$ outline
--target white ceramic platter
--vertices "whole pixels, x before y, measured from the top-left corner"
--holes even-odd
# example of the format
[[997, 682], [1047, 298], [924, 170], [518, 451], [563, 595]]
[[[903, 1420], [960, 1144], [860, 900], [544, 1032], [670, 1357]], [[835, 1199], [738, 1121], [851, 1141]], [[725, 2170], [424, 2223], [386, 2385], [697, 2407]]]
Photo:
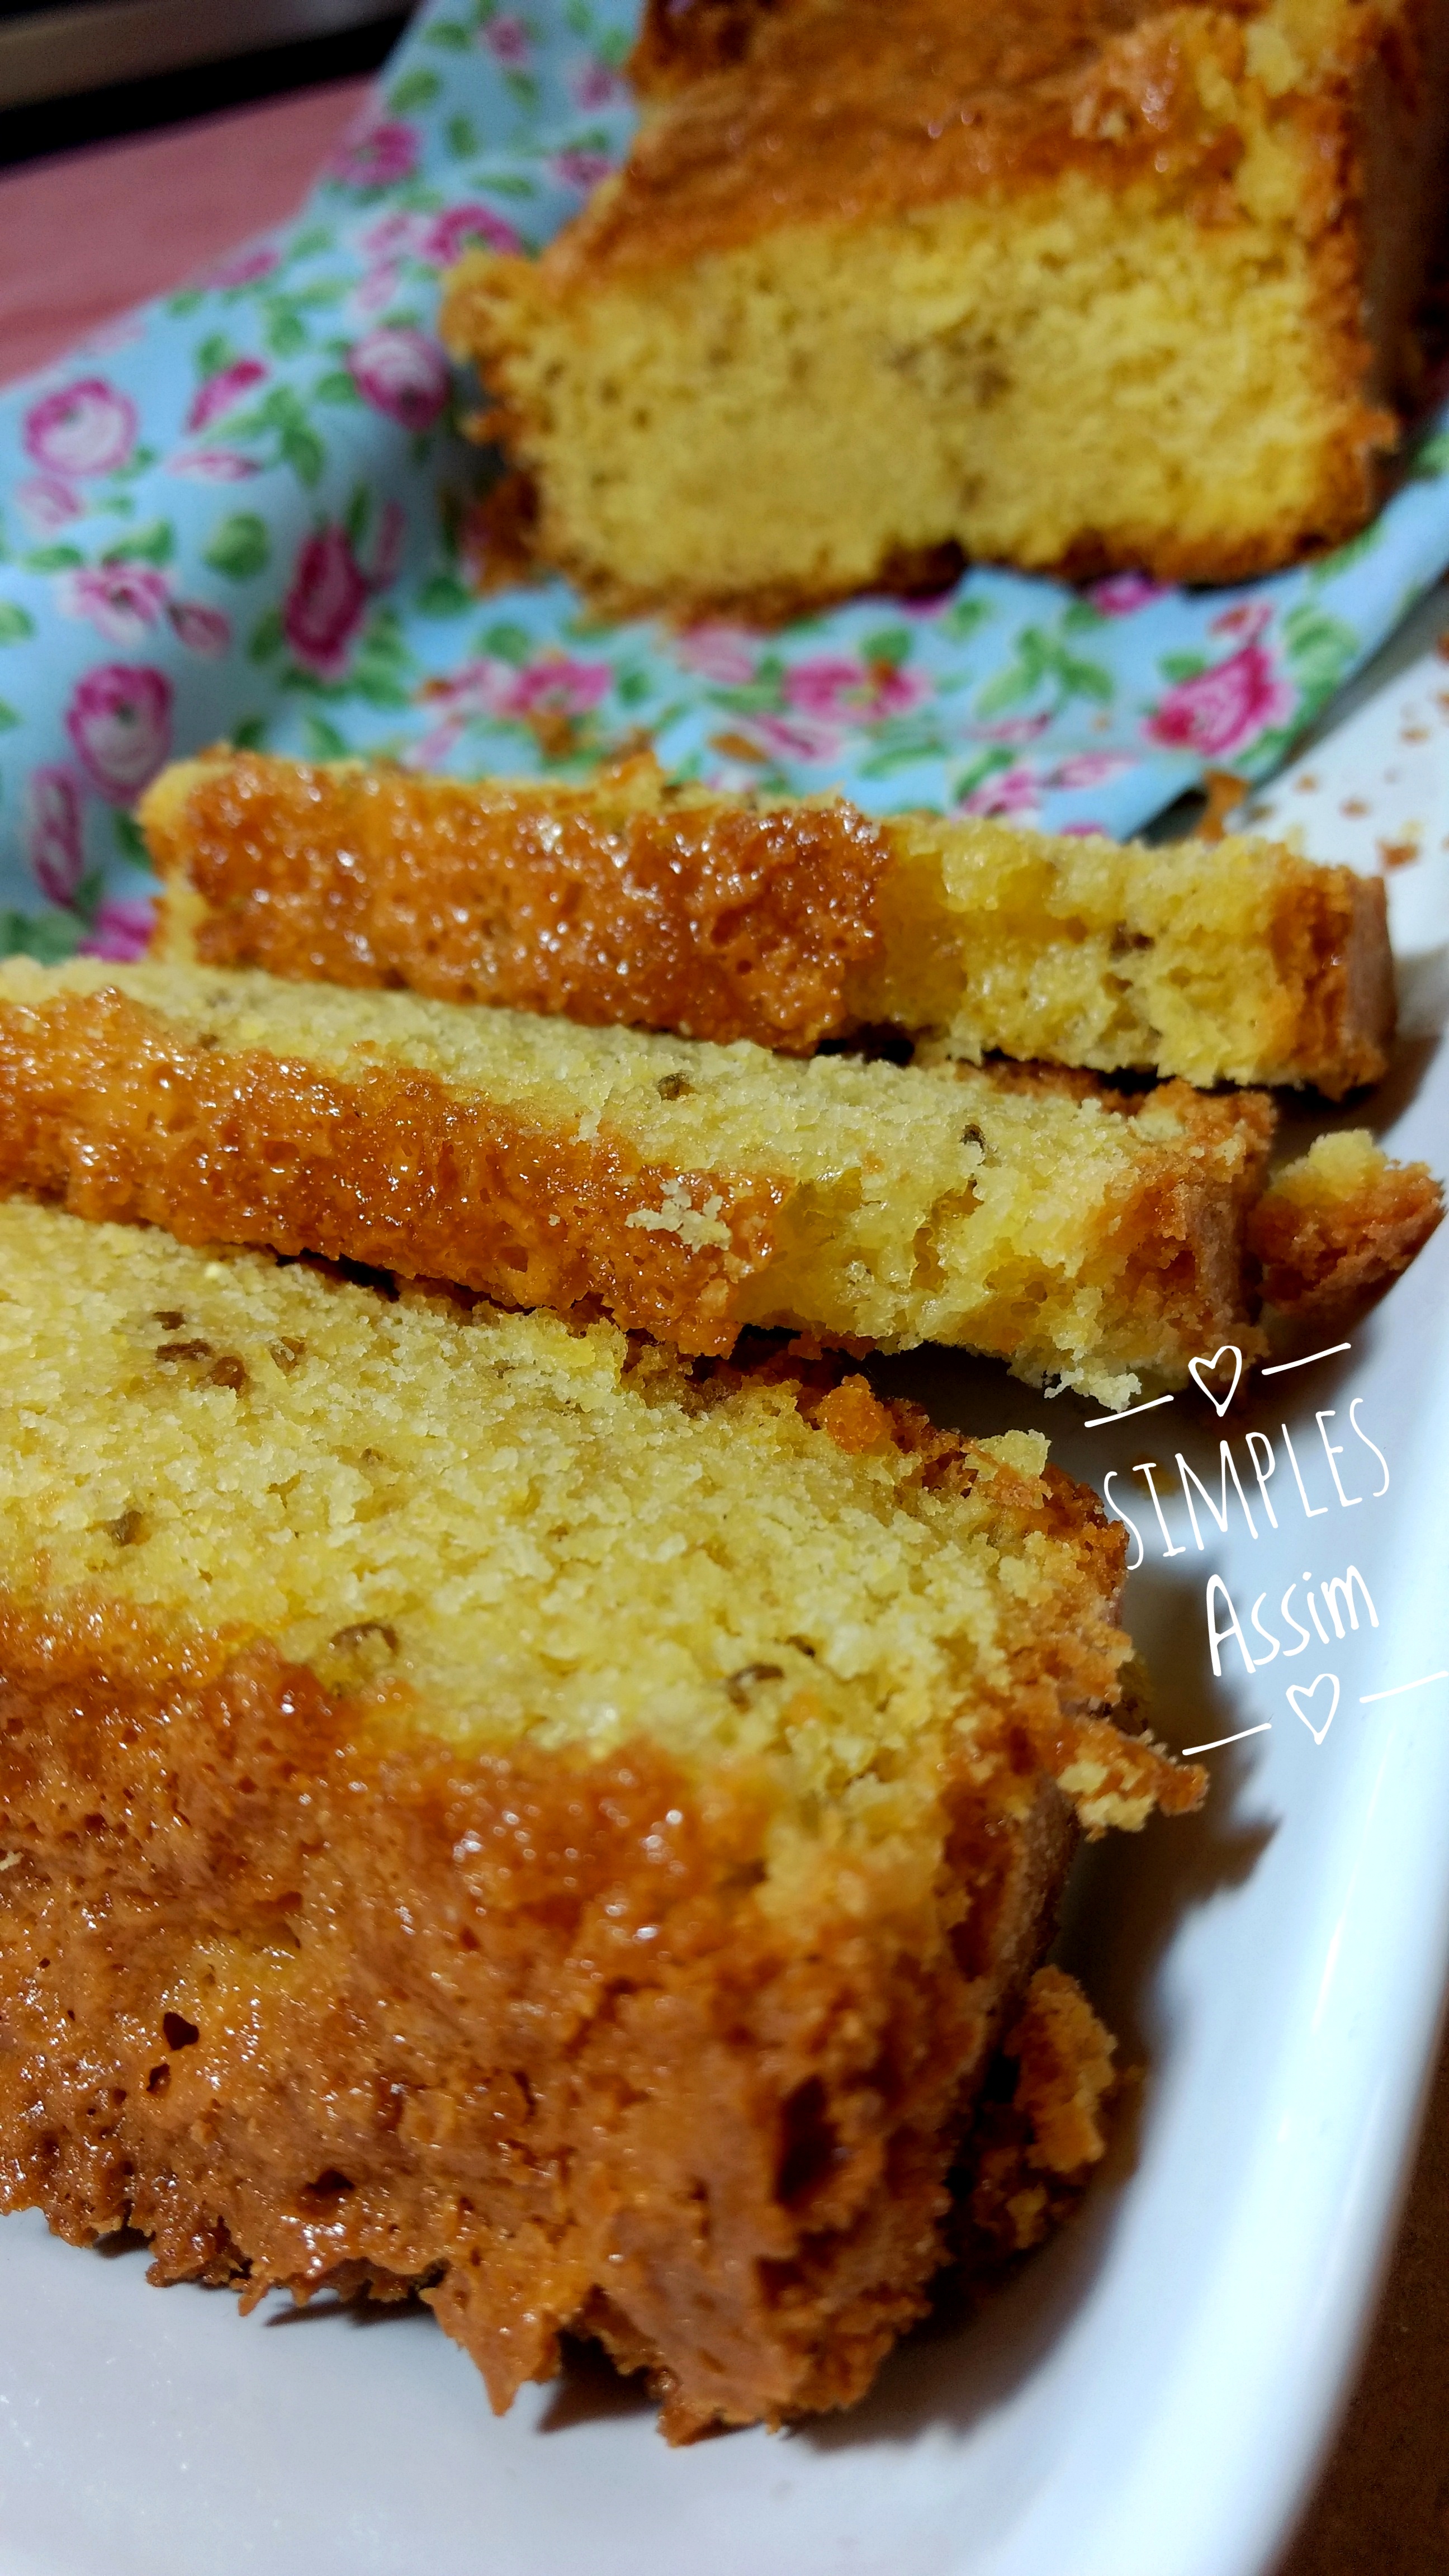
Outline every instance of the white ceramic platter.
[[[241, 2323], [229, 2294], [146, 2286], [144, 2256], [68, 2250], [30, 2216], [0, 2224], [0, 2576], [548, 2576], [1191, 2576], [1256, 2576], [1272, 2563], [1328, 2431], [1362, 2328], [1409, 2152], [1449, 1955], [1449, 1227], [1341, 1353], [1240, 1391], [1221, 1424], [1198, 1396], [1092, 1431], [1080, 1406], [1043, 1404], [992, 1370], [922, 1355], [890, 1372], [944, 1417], [988, 1429], [1040, 1421], [1067, 1467], [1113, 1485], [1144, 1533], [1127, 1615], [1157, 1679], [1161, 1730], [1182, 1746], [1267, 1728], [1208, 1758], [1215, 1786], [1203, 1815], [1100, 1845], [1079, 1873], [1065, 1952], [1147, 2073], [1138, 2110], [1077, 2224], [974, 2318], [940, 2319], [897, 2354], [855, 2414], [781, 2437], [745, 2433], [671, 2454], [641, 2399], [587, 2367], [492, 2422], [474, 2369], [421, 2313], [360, 2322], [322, 2303], [299, 2317], [278, 2301]], [[1432, 1027], [1449, 869], [1449, 808], [1423, 818], [1415, 1038], [1372, 1113], [1401, 1153], [1449, 1161], [1449, 1055]], [[1203, 1588], [1218, 1572], [1246, 1628], [1255, 1599], [1281, 1650], [1250, 1677], [1231, 1642], [1216, 1680], [1208, 1657]], [[1231, 1492], [1226, 1536], [1197, 1503], [1205, 1549], [1195, 1547], [1172, 1461], [1178, 1450], [1215, 1491], [1222, 1437], [1242, 1468], [1256, 1536]], [[1321, 1587], [1356, 1565], [1378, 1618], [1334, 1638]], [[1299, 1649], [1277, 1605], [1290, 1584], [1314, 1590], [1329, 1640]], [[1286, 1699], [1324, 1673], [1338, 1681], [1337, 1708], [1320, 1742]], [[1271, 1528], [1243, 1435], [1272, 1443]], [[1174, 1556], [1131, 1468], [1153, 1459]], [[1306, 1711], [1320, 1730], [1332, 1692], [1323, 1682]]]

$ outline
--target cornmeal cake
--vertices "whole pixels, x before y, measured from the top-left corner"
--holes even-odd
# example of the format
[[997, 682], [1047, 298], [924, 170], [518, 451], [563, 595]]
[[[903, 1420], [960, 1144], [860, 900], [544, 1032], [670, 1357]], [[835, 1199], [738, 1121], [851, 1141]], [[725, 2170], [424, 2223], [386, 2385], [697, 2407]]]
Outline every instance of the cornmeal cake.
[[804, 1059], [522, 1014], [197, 967], [73, 962], [51, 970], [19, 958], [0, 965], [0, 1187], [63, 1197], [80, 1214], [160, 1222], [188, 1241], [257, 1242], [459, 1283], [516, 1305], [594, 1306], [691, 1351], [726, 1353], [747, 1323], [896, 1348], [933, 1338], [1005, 1357], [1021, 1376], [1080, 1388], [1112, 1406], [1133, 1401], [1146, 1378], [1180, 1385], [1194, 1356], [1234, 1340], [1251, 1357], [1260, 1342], [1244, 1311], [1243, 1222], [1262, 1182], [1274, 1112], [1262, 1093], [1207, 1097], [1177, 1083], [1131, 1097], [1103, 1092], [1090, 1075], [1012, 1067], [917, 1069], [829, 1056]]
[[1366, 1129], [1321, 1135], [1304, 1154], [1277, 1171], [1248, 1217], [1248, 1258], [1260, 1269], [1263, 1299], [1284, 1318], [1310, 1320], [1347, 1311], [1404, 1270], [1443, 1219], [1443, 1191], [1425, 1163], [1397, 1164], [1386, 1155]]
[[1395, 995], [1382, 884], [1249, 838], [1150, 850], [918, 813], [874, 822], [840, 799], [774, 803], [669, 786], [651, 757], [632, 758], [577, 790], [522, 780], [455, 781], [356, 763], [316, 766], [226, 749], [165, 770], [143, 799], [140, 821], [166, 887], [152, 954], [357, 986], [404, 986], [431, 995], [803, 1052], [828, 1039], [890, 1023], [935, 1056], [979, 1061], [988, 1051], [1109, 1071], [1148, 1070], [1198, 1083], [1313, 1084], [1333, 1098], [1385, 1071]]
[[863, 2389], [942, 2257], [948, 2174], [996, 2038], [1020, 2059], [1016, 2105], [1033, 2130], [1003, 2206], [994, 2143], [975, 2215], [1026, 2241], [1059, 2179], [1099, 2153], [1104, 2036], [1062, 1978], [1024, 1997], [1073, 1835], [1195, 1804], [1204, 1783], [1110, 1721], [1128, 1641], [1115, 1623], [1125, 1534], [1022, 1433], [974, 1444], [875, 1398], [862, 1379], [813, 1390], [779, 1370], [689, 1369], [611, 1329], [374, 1288], [12, 1201], [0, 1223], [0, 2204], [38, 2207], [76, 2242], [131, 2224], [153, 2239], [156, 2278], [423, 2295], [481, 2367], [495, 2406], [554, 2368], [560, 2330], [587, 2332], [656, 2381], [670, 2435], [846, 2403]]
[[780, 615], [865, 585], [916, 580], [962, 554], [1075, 573], [1140, 565], [1169, 580], [1236, 581], [1348, 536], [1371, 515], [1411, 361], [1410, 332], [1449, 168], [1449, 14], [1434, 0], [995, 0], [807, 0], [720, 12], [655, 0], [642, 64], [652, 92], [630, 158], [537, 260], [470, 250], [453, 273], [443, 330], [457, 354], [476, 359], [489, 404], [477, 426], [536, 487], [538, 551], [607, 608]]

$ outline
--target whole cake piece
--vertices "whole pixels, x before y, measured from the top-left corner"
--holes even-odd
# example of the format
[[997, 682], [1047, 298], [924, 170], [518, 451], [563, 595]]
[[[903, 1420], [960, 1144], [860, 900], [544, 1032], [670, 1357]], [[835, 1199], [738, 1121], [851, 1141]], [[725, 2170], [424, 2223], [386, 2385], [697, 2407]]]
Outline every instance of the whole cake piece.
[[360, 986], [403, 985], [424, 994], [805, 1052], [823, 1041], [889, 1023], [934, 1055], [978, 1061], [989, 1052], [1109, 1071], [1150, 1071], [1199, 1083], [1312, 1084], [1332, 1098], [1382, 1075], [1394, 1026], [1394, 993], [1383, 884], [1249, 838], [1148, 850], [921, 813], [873, 821], [842, 800], [758, 801], [669, 784], [648, 755], [622, 762], [579, 789], [522, 780], [459, 781], [359, 763], [315, 766], [226, 748], [165, 770], [141, 803], [140, 820], [165, 887], [152, 955]]
[[926, 2300], [978, 2089], [998, 2041], [1017, 2057], [1020, 2132], [1003, 2161], [999, 2105], [971, 2207], [1005, 2242], [1027, 2242], [1096, 2154], [1110, 2045], [1065, 1977], [1033, 1978], [1074, 1836], [1196, 1804], [1204, 1782], [1110, 1720], [1128, 1642], [1115, 1622], [1126, 1535], [1022, 1433], [975, 1444], [846, 1383], [684, 1367], [612, 1330], [374, 1288], [12, 1201], [0, 1224], [0, 2207], [37, 2207], [73, 2242], [132, 2225], [153, 2240], [155, 2278], [422, 2296], [480, 2365], [495, 2407], [554, 2369], [565, 2328], [651, 2374], [670, 2436], [849, 2403]]
[[454, 271], [444, 328], [456, 352], [476, 360], [489, 404], [477, 427], [533, 482], [539, 552], [608, 608], [782, 615], [858, 588], [936, 576], [961, 554], [1080, 574], [1137, 565], [1169, 580], [1235, 581], [1349, 536], [1370, 516], [1412, 368], [1411, 329], [1449, 173], [1449, 14], [1433, 0], [999, 0], [786, 0], [725, 9], [652, 0], [639, 57], [647, 113], [627, 162], [537, 260], [471, 251]]
[[254, 1243], [456, 1282], [514, 1305], [592, 1306], [689, 1351], [727, 1353], [747, 1323], [896, 1348], [934, 1339], [1005, 1357], [1016, 1371], [1125, 1405], [1151, 1381], [1181, 1386], [1193, 1357], [1235, 1341], [1251, 1359], [1262, 1342], [1245, 1309], [1244, 1219], [1262, 1187], [1275, 1113], [1261, 1092], [1207, 1097], [1178, 1082], [1132, 1096], [1104, 1091], [1089, 1074], [1012, 1067], [920, 1069], [826, 1055], [809, 1059], [418, 998], [183, 966], [11, 961], [0, 966], [0, 1187], [60, 1196], [81, 1214], [159, 1222], [187, 1240]]

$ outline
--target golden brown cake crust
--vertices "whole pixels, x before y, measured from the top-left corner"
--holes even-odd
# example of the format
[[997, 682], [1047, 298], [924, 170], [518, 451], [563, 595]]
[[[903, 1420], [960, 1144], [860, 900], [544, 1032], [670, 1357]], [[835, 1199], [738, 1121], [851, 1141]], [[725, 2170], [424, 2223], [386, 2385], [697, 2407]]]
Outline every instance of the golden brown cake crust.
[[653, 98], [696, 78], [728, 68], [744, 59], [753, 39], [776, 8], [792, 5], [792, 0], [645, 0], [638, 33], [626, 67], [631, 84], [639, 95]]
[[179, 812], [153, 793], [142, 817], [158, 867], [177, 883], [188, 882], [207, 907], [193, 943], [201, 961], [358, 986], [402, 985], [435, 998], [563, 1014], [588, 1025], [625, 1024], [805, 1052], [841, 1026], [844, 976], [875, 952], [875, 891], [891, 860], [886, 834], [844, 802], [756, 812], [738, 800], [672, 800], [654, 763], [639, 761], [579, 793], [516, 782], [480, 786], [383, 770], [311, 767], [242, 752], [198, 767]]
[[1077, 167], [1116, 187], [1150, 171], [1210, 197], [1242, 146], [1203, 109], [1195, 76], [1198, 43], [1238, 34], [1238, 13], [1136, 0], [995, 0], [992, 7], [962, 9], [955, 0], [910, 0], [898, 7], [867, 0], [828, 0], [828, 6], [779, 8], [761, 16], [744, 56], [714, 76], [683, 84], [637, 139], [625, 171], [548, 254], [557, 267], [617, 273], [695, 258], [789, 223], [858, 219], [996, 187], [1025, 185]]
[[[1067, 1807], [1042, 1773], [1033, 1719], [1060, 1756], [1115, 1733], [1099, 1720], [1074, 1733], [1052, 1680], [1025, 1686], [994, 1761], [942, 1772], [948, 1863], [930, 1896], [862, 1915], [857, 1894], [797, 1925], [757, 1901], [768, 1802], [746, 1782], [698, 1789], [647, 1745], [592, 1763], [528, 1751], [467, 1756], [390, 1732], [385, 1707], [365, 1719], [265, 1643], [167, 1631], [99, 1600], [63, 1615], [0, 1607], [0, 2206], [38, 2206], [72, 2242], [131, 2223], [154, 2240], [154, 2276], [395, 2296], [416, 2285], [483, 2371], [495, 2408], [555, 2367], [560, 2330], [589, 2331], [654, 2378], [669, 2435], [848, 2403], [862, 2391], [941, 2259], [947, 2173], [988, 2054], [1042, 1947], [1071, 1838]], [[1202, 1782], [1117, 1737], [1123, 1763], [1192, 1804]]]
[[[627, 1328], [658, 1333], [685, 1351], [728, 1352], [738, 1335], [741, 1289], [774, 1255], [773, 1217], [791, 1187], [758, 1174], [680, 1174], [653, 1169], [620, 1140], [536, 1124], [446, 1085], [437, 1075], [380, 1064], [365, 1082], [349, 1082], [255, 1048], [211, 1051], [172, 1036], [153, 1014], [113, 990], [90, 997], [55, 995], [40, 1014], [0, 1004], [0, 1190], [29, 1189], [91, 1219], [160, 1223], [184, 1242], [243, 1242], [450, 1281], [512, 1305], [601, 1306]], [[672, 1231], [630, 1228], [629, 1217], [682, 1185], [686, 1201], [728, 1237], [691, 1246]]]

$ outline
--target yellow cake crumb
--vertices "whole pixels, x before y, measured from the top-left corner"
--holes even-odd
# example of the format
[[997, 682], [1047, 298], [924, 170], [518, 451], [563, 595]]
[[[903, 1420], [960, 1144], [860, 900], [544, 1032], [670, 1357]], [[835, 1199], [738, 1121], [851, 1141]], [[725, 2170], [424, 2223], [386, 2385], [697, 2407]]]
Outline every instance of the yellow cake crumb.
[[1181, 1385], [1193, 1355], [1226, 1339], [1258, 1347], [1243, 1305], [1242, 1223], [1261, 1182], [1274, 1113], [1259, 1093], [1207, 1099], [1179, 1083], [1129, 1097], [1100, 1091], [1088, 1075], [954, 1065], [925, 1069], [822, 1056], [800, 1062], [740, 1041], [728, 1047], [382, 993], [177, 966], [37, 965], [23, 958], [0, 965], [0, 1182], [64, 1195], [79, 1212], [162, 1221], [187, 1238], [262, 1242], [455, 1281], [517, 1304], [601, 1303], [618, 1320], [696, 1350], [728, 1351], [744, 1325], [785, 1326], [897, 1349], [930, 1339], [1000, 1354], [1022, 1375], [1080, 1388], [1110, 1405], [1132, 1401], [1147, 1376]]

